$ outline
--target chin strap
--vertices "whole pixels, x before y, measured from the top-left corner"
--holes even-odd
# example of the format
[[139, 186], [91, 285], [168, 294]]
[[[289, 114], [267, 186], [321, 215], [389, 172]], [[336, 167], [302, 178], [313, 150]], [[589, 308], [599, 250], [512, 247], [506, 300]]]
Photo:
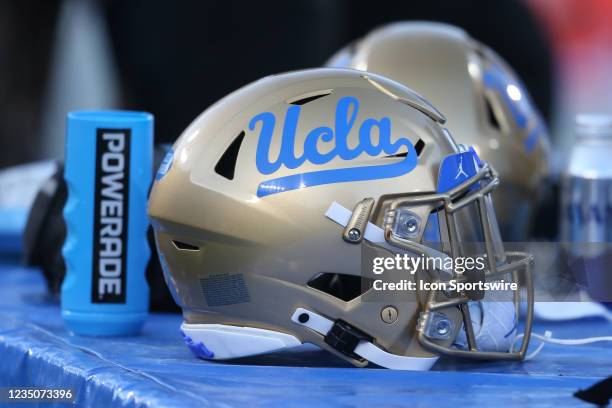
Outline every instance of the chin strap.
[[[537, 356], [544, 347], [545, 343], [569, 346], [589, 344], [597, 342], [612, 342], [612, 336], [591, 337], [579, 339], [564, 339], [552, 338], [552, 331], [545, 331], [544, 336], [533, 332], [530, 337], [540, 340], [541, 342], [536, 349], [525, 357], [525, 360], [530, 360]], [[511, 347], [511, 351], [514, 351], [516, 342], [524, 337], [524, 334], [519, 334], [515, 339]]]
[[340, 320], [333, 321], [314, 312], [301, 308], [297, 308], [290, 319], [295, 323], [306, 327], [325, 337], [325, 342], [340, 352], [354, 359], [363, 359], [389, 369], [423, 371], [429, 370], [439, 357], [416, 357], [402, 356], [386, 352], [372, 342], [372, 338], [355, 328]]

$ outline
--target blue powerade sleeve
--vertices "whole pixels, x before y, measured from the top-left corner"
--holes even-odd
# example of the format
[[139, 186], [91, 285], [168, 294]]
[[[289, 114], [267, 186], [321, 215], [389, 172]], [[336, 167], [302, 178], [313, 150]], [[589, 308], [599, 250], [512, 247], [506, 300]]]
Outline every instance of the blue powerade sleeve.
[[81, 335], [104, 336], [130, 335], [138, 333], [147, 317], [149, 298], [149, 290], [145, 277], [145, 270], [150, 254], [146, 233], [148, 225], [146, 206], [148, 191], [152, 179], [153, 115], [143, 112], [115, 111], [81, 111], [68, 113], [64, 175], [68, 188], [68, 199], [64, 208], [64, 216], [67, 227], [67, 236], [63, 248], [63, 254], [66, 264], [66, 277], [63, 283], [61, 297], [62, 315], [69, 330]]

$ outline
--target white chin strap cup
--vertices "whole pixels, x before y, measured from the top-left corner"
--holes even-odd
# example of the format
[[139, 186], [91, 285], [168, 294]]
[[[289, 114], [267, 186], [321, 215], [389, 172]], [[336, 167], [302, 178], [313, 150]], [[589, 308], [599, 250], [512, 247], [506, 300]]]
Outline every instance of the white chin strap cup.
[[[220, 360], [237, 358], [267, 353], [281, 350], [298, 346], [302, 344], [300, 340], [289, 334], [264, 329], [216, 324], [194, 324], [182, 323], [181, 330], [189, 340], [188, 344], [193, 351], [193, 347], [199, 348], [201, 352], [195, 354], [202, 358], [213, 360]], [[439, 357], [424, 358], [401, 356], [389, 353], [370, 342], [361, 340], [353, 352], [366, 360], [389, 369], [423, 371], [429, 370]], [[335, 323], [331, 320], [311, 311], [301, 308], [297, 308], [290, 319], [295, 323], [304, 326], [325, 337]]]
[[[382, 367], [390, 369], [403, 370], [426, 371], [430, 369], [439, 357], [421, 358], [395, 355], [387, 352], [370, 342], [361, 340], [354, 350], [354, 353], [365, 359]], [[334, 322], [314, 312], [301, 308], [297, 308], [293, 314], [291, 320], [295, 323], [309, 328], [322, 336], [326, 336], [334, 324]]]
[[213, 360], [220, 360], [237, 358], [267, 353], [298, 346], [302, 344], [296, 337], [289, 334], [264, 329], [218, 324], [195, 324], [183, 323], [181, 329], [185, 337], [189, 339], [187, 343], [194, 353], [193, 347], [199, 348], [202, 352], [195, 354], [202, 358]]

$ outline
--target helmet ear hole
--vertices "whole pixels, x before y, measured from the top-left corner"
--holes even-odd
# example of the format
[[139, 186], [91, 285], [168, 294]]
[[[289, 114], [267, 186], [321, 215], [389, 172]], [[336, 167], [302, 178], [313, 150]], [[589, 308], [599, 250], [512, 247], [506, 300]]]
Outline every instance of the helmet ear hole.
[[358, 275], [353, 275], [334, 273], [320, 273], [315, 276], [307, 283], [309, 287], [320, 291], [346, 302], [353, 300], [367, 291], [372, 286], [372, 280]]

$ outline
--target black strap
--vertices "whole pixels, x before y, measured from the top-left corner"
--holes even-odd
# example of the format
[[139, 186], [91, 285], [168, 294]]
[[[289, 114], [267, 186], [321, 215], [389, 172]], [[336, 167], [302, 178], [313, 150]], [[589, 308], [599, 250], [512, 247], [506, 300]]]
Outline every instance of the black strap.
[[361, 340], [372, 342], [373, 338], [362, 331], [352, 326], [348, 323], [342, 320], [337, 320], [327, 334], [324, 339], [326, 343], [342, 353], [356, 360], [362, 360], [364, 359], [353, 352]]

